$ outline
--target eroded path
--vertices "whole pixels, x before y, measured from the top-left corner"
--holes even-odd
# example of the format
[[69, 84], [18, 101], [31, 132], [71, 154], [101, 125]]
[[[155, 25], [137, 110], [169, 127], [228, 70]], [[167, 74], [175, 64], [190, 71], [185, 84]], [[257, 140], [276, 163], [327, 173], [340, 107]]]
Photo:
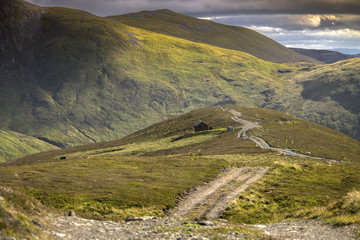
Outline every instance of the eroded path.
[[267, 167], [256, 167], [252, 168], [246, 167], [248, 168], [235, 168], [223, 173], [216, 179], [206, 185], [198, 187], [197, 189], [189, 194], [187, 198], [180, 202], [178, 206], [171, 211], [170, 216], [179, 217], [186, 217], [192, 219], [216, 219], [225, 209], [240, 193], [262, 177], [268, 172], [269, 168]]

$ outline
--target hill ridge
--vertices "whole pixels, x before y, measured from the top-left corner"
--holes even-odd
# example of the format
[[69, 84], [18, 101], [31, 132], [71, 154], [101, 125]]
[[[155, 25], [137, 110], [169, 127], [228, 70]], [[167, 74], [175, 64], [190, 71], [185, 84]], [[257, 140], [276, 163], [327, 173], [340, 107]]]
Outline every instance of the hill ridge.
[[186, 16], [167, 9], [162, 10], [146, 11], [115, 16], [109, 16], [108, 18], [121, 22], [128, 25], [133, 26], [151, 31], [181, 38], [196, 42], [204, 43], [228, 49], [242, 51], [268, 61], [279, 62], [309, 62], [318, 63], [318, 61], [312, 58], [296, 53], [267, 37], [248, 28], [225, 25], [207, 20], [200, 19], [190, 16]]

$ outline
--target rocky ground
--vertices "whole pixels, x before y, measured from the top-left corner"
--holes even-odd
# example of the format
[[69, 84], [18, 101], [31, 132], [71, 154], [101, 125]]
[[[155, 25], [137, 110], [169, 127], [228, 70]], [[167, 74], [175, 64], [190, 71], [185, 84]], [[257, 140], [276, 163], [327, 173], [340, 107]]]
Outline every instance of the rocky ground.
[[263, 230], [264, 234], [272, 237], [276, 239], [289, 239], [294, 240], [298, 239], [305, 240], [343, 240], [360, 239], [359, 230], [360, 230], [359, 226], [354, 225], [335, 227], [337, 226], [325, 225], [319, 221], [315, 220], [301, 220], [303, 221], [286, 222], [282, 223], [278, 223], [266, 225], [255, 225], [254, 227]]
[[72, 240], [77, 239], [81, 240], [96, 239], [123, 239], [140, 240], [147, 239], [151, 240], [170, 239], [224, 239], [245, 239], [247, 235], [230, 229], [229, 232], [221, 232], [228, 227], [226, 221], [218, 221], [214, 222], [206, 221], [194, 222], [172, 218], [155, 218], [151, 217], [139, 218], [135, 221], [125, 221], [119, 222], [90, 220], [74, 217], [57, 217], [52, 219], [54, 228], [51, 230], [47, 230], [50, 236], [55, 238]]
[[317, 220], [308, 220], [280, 223], [265, 225], [247, 225], [243, 224], [235, 225], [227, 223], [225, 220], [205, 221], [193, 221], [183, 220], [179, 218], [161, 218], [149, 217], [128, 219], [128, 221], [117, 222], [89, 220], [76, 217], [55, 217], [52, 221], [54, 226], [53, 230], [47, 230], [48, 234], [54, 238], [74, 240], [75, 239], [126, 239], [137, 240], [147, 239], [151, 240], [170, 239], [182, 240], [189, 239], [226, 239], [230, 240], [235, 239], [283, 239], [320, 240], [345, 240], [360, 239], [358, 235], [359, 231], [359, 227], [354, 225], [350, 226], [335, 227], [323, 224]]

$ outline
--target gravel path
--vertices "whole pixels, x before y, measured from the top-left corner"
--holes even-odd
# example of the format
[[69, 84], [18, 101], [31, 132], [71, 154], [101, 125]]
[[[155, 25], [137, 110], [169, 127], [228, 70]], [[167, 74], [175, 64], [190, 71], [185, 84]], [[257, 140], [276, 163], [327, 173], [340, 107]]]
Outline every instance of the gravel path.
[[241, 117], [242, 115], [241, 113], [233, 109], [220, 108], [224, 111], [227, 111], [233, 114], [233, 117], [231, 117], [233, 120], [242, 124], [241, 129], [238, 134], [237, 137], [239, 138], [248, 139], [254, 142], [258, 146], [263, 149], [267, 149], [275, 151], [280, 152], [287, 155], [300, 157], [305, 158], [310, 158], [320, 160], [324, 160], [329, 163], [340, 162], [337, 160], [329, 159], [317, 157], [301, 154], [285, 149], [271, 147], [265, 140], [259, 137], [255, 136], [248, 136], [247, 133], [248, 130], [261, 127], [258, 122], [254, 122], [242, 119]]

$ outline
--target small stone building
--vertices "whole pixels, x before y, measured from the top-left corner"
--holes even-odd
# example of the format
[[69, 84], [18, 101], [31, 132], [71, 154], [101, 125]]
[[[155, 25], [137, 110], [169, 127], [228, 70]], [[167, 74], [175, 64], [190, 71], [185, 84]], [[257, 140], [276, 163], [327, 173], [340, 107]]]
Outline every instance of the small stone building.
[[199, 120], [194, 126], [194, 128], [195, 132], [204, 131], [214, 129], [208, 125], [201, 120]]

